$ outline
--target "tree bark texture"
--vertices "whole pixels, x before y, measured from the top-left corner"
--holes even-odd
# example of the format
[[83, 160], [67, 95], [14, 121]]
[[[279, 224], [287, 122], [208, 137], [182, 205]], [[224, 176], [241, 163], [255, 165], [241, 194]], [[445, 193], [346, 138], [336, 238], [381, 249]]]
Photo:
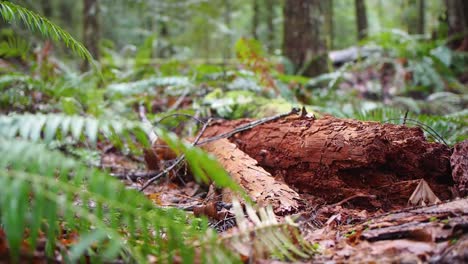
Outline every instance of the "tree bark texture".
[[417, 208], [408, 208], [369, 218], [361, 212], [353, 212], [340, 207], [330, 208], [325, 207], [318, 210], [317, 214], [320, 221], [327, 222], [324, 227], [316, 230], [306, 236], [307, 240], [319, 244], [325, 249], [322, 254], [317, 254], [311, 262], [316, 263], [330, 262], [339, 263], [466, 263], [468, 256], [468, 231], [466, 227], [468, 223], [468, 199], [465, 198], [435, 205]]
[[468, 195], [468, 140], [459, 143], [454, 146], [453, 153], [451, 156], [451, 160], [452, 176], [453, 177], [458, 195], [462, 197]]
[[[409, 198], [421, 179], [425, 179], [436, 195], [442, 200], [451, 198], [453, 182], [450, 169], [450, 149], [443, 144], [427, 142], [420, 128], [336, 118], [327, 116], [321, 119], [305, 118], [291, 118], [264, 124], [234, 136], [230, 140], [246, 153], [258, 161], [259, 165], [275, 176], [281, 178], [300, 192], [308, 193], [329, 203], [333, 203], [357, 195], [361, 197], [353, 200], [353, 205], [372, 210], [380, 208], [388, 210], [406, 205]], [[209, 127], [204, 136], [210, 136], [225, 132], [247, 121], [228, 121]]]
[[361, 40], [367, 37], [368, 24], [367, 19], [367, 15], [365, 1], [363, 0], [355, 0], [356, 21], [357, 31], [357, 36], [358, 40]]
[[326, 62], [327, 58], [326, 49], [326, 45], [322, 34], [320, 34], [321, 22], [320, 17], [322, 13], [320, 9], [320, 0], [286, 0], [283, 11], [284, 13], [284, 28], [283, 51], [284, 55], [289, 58], [295, 67], [297, 73], [312, 77], [318, 75], [327, 71]]
[[85, 45], [96, 60], [99, 58], [99, 43], [100, 35], [99, 12], [99, 5], [98, 0], [84, 0], [83, 5], [83, 40]]

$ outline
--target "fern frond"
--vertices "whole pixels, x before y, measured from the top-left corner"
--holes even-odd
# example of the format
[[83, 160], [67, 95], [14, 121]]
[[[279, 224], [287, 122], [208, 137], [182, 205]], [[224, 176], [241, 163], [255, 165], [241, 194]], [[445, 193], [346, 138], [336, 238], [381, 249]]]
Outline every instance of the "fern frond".
[[[27, 227], [32, 252], [42, 233], [47, 237], [48, 254], [52, 255], [64, 232], [78, 232], [80, 236], [74, 243], [66, 256], [70, 262], [75, 262], [85, 255], [104, 260], [119, 257], [127, 261], [133, 259], [141, 263], [148, 262], [148, 256], [154, 256], [158, 262], [165, 263], [172, 262], [175, 256], [179, 255], [186, 261], [195, 255], [194, 245], [198, 245], [211, 262], [221, 261], [218, 256], [229, 256], [217, 241], [215, 234], [207, 235], [207, 222], [192, 218], [183, 211], [176, 209], [165, 209], [156, 207], [140, 193], [126, 188], [122, 183], [104, 173], [86, 166], [57, 152], [48, 150], [44, 145], [23, 141], [0, 138], [0, 193], [0, 217], [1, 225], [5, 231], [11, 252], [18, 254]], [[203, 241], [202, 245], [196, 241]]]
[[7, 116], [0, 114], [0, 136], [11, 138], [18, 136], [22, 138], [34, 141], [44, 140], [48, 142], [59, 137], [63, 138], [70, 137], [76, 141], [82, 141], [86, 138], [92, 144], [96, 144], [97, 140], [100, 135], [111, 140], [117, 140], [117, 143], [121, 142], [121, 138], [125, 138], [130, 139], [130, 135], [134, 135], [137, 140], [147, 146], [149, 145], [147, 134], [151, 128], [142, 123], [125, 120], [100, 120], [92, 117], [72, 116], [61, 114], [12, 114]]
[[111, 93], [115, 93], [125, 95], [132, 95], [139, 94], [151, 91], [154, 87], [163, 86], [163, 87], [168, 86], [185, 87], [192, 85], [188, 77], [174, 76], [172, 77], [160, 77], [147, 79], [134, 82], [122, 83], [117, 83], [109, 85], [106, 89]]
[[86, 140], [92, 144], [96, 144], [99, 136], [106, 138], [115, 144], [122, 144], [124, 138], [127, 144], [131, 144], [135, 140], [144, 146], [149, 148], [150, 143], [148, 139], [149, 132], [152, 130], [166, 142], [174, 150], [185, 156], [197, 180], [208, 182], [212, 180], [221, 187], [227, 187], [242, 193], [240, 187], [233, 181], [222, 167], [218, 164], [214, 158], [208, 155], [201, 150], [181, 141], [173, 134], [167, 132], [159, 127], [151, 128], [148, 124], [126, 120], [101, 120], [91, 117], [73, 116], [69, 116], [61, 114], [13, 114], [8, 116], [0, 115], [0, 137], [9, 138], [18, 138], [27, 139], [34, 142], [41, 141], [50, 142], [54, 139], [62, 139], [69, 137], [75, 141], [82, 142]]
[[362, 120], [369, 120], [383, 122], [388, 122], [398, 124], [404, 124], [411, 126], [418, 126], [422, 128], [429, 139], [433, 140], [437, 140], [442, 143], [446, 142], [447, 144], [451, 145], [464, 140], [468, 137], [468, 124], [467, 126], [468, 114], [466, 111], [461, 111], [456, 115], [438, 116], [434, 115], [412, 114], [408, 114], [406, 122], [405, 121], [405, 113], [399, 109], [391, 108], [378, 108], [371, 111], [362, 111], [354, 116], [356, 118]]
[[0, 56], [8, 58], [15, 57], [20, 57], [23, 59], [25, 59], [28, 52], [30, 48], [30, 44], [25, 40], [21, 38], [13, 36], [9, 36], [5, 41], [0, 42]]
[[251, 205], [245, 205], [247, 216], [245, 216], [242, 207], [238, 201], [233, 201], [233, 206], [235, 213], [237, 224], [239, 231], [221, 238], [222, 242], [226, 244], [244, 256], [255, 256], [260, 258], [272, 256], [279, 259], [293, 261], [307, 258], [316, 253], [318, 249], [317, 245], [313, 245], [305, 241], [300, 234], [296, 224], [287, 216], [284, 223], [279, 223], [271, 207], [263, 208], [256, 210]]
[[63, 42], [66, 46], [70, 48], [79, 56], [89, 61], [93, 60], [92, 56], [88, 50], [78, 41], [67, 32], [60, 27], [50, 21], [46, 18], [21, 6], [9, 2], [1, 1], [0, 4], [0, 14], [6, 22], [11, 23], [19, 20], [32, 31], [39, 31], [44, 36], [52, 39], [58, 42]]

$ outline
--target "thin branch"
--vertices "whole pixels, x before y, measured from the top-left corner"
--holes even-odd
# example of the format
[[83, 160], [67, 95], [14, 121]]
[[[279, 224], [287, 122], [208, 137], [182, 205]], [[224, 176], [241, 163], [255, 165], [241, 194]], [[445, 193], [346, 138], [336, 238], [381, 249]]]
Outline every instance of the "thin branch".
[[296, 114], [297, 115], [301, 110], [298, 108], [293, 108], [289, 113], [281, 114], [274, 116], [261, 119], [254, 121], [222, 134], [202, 140], [196, 145], [201, 145], [215, 141], [224, 138], [228, 138], [236, 134], [244, 131], [249, 130], [259, 125], [280, 119], [291, 115]]
[[[440, 134], [439, 134], [431, 127], [430, 126], [423, 123], [421, 121], [405, 117], [404, 120], [406, 125], [407, 121], [409, 121], [415, 123], [419, 127], [428, 133], [435, 138], [439, 140], [439, 142], [440, 142], [448, 146], [448, 144]], [[384, 119], [383, 123], [386, 123], [390, 121], [400, 121], [403, 119], [401, 118], [393, 118], [385, 120]]]

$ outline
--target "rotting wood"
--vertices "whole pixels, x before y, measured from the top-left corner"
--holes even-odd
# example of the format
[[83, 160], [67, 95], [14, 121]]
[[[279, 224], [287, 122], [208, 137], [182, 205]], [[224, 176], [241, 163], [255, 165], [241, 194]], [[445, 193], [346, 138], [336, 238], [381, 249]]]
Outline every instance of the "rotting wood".
[[[334, 225], [327, 225], [310, 233], [306, 237], [307, 241], [319, 243], [322, 247], [322, 254], [315, 257], [314, 262], [330, 261], [340, 263], [364, 263], [376, 261], [386, 263], [419, 263], [423, 262], [436, 263], [466, 263], [468, 253], [468, 199], [460, 199], [449, 202], [425, 207], [420, 207], [399, 212], [390, 213], [368, 219], [357, 225], [342, 225], [338, 223]], [[345, 224], [345, 217], [339, 217], [347, 214], [347, 209], [340, 209], [337, 216], [333, 215], [335, 219], [341, 218]]]
[[[439, 198], [445, 200], [452, 198], [451, 189], [453, 182], [450, 171], [450, 150], [446, 145], [427, 142], [420, 128], [374, 122], [366, 122], [348, 119], [340, 119], [329, 116], [318, 119], [303, 117], [290, 117], [263, 124], [233, 136], [229, 139], [248, 155], [258, 161], [259, 165], [278, 178], [283, 178], [285, 182], [292, 185], [300, 191], [322, 198], [328, 203], [334, 203], [360, 193], [363, 197], [347, 202], [351, 205], [372, 210], [382, 209], [389, 210], [404, 207], [420, 180], [424, 179]], [[252, 120], [225, 121], [218, 122], [207, 128], [204, 137], [210, 137], [224, 133], [251, 121]]]
[[[261, 206], [272, 205], [273, 209], [276, 214], [282, 215], [294, 212], [300, 208], [299, 195], [287, 185], [275, 179], [273, 176], [258, 165], [257, 161], [250, 157], [239, 149], [235, 144], [231, 143], [226, 139], [220, 139], [218, 141], [202, 145], [203, 149], [215, 156], [220, 163], [233, 179], [245, 189], [247, 193], [255, 202]], [[223, 192], [223, 202], [231, 202], [233, 193], [229, 190], [225, 189]]]
[[468, 195], [468, 140], [459, 143], [454, 146], [454, 150], [452, 155], [450, 159], [452, 171], [452, 177], [453, 177], [458, 194], [462, 197]]

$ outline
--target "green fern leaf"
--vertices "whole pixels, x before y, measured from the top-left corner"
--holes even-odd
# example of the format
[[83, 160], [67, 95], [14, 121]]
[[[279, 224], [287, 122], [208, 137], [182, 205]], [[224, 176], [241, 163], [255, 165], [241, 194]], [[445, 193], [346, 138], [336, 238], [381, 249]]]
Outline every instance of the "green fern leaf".
[[233, 201], [233, 206], [235, 213], [237, 225], [239, 230], [221, 238], [222, 242], [226, 244], [243, 255], [265, 257], [273, 256], [277, 259], [294, 261], [300, 258], [304, 259], [309, 257], [317, 252], [317, 246], [306, 242], [297, 230], [297, 227], [290, 218], [286, 218], [284, 223], [279, 223], [271, 207], [263, 208], [256, 210], [250, 205], [245, 206], [247, 216], [245, 216], [242, 207], [238, 201]]
[[[162, 263], [172, 262], [174, 256], [179, 255], [186, 259], [193, 258], [196, 246], [202, 248], [212, 263], [224, 261], [217, 256], [230, 256], [212, 234], [207, 236], [207, 224], [196, 224], [198, 221], [180, 209], [165, 209], [156, 207], [138, 191], [128, 189], [119, 181], [104, 173], [86, 166], [55, 151], [50, 151], [43, 145], [23, 141], [0, 138], [0, 156], [4, 157], [0, 161], [0, 223], [6, 232], [8, 243], [12, 253], [18, 255], [27, 226], [35, 245], [40, 232], [46, 234], [48, 242], [46, 248], [49, 255], [54, 255], [55, 247], [62, 235], [62, 230], [80, 233], [80, 238], [72, 247], [67, 261], [75, 262], [85, 254], [102, 260], [119, 258], [145, 263], [148, 255], [153, 255]], [[97, 251], [92, 249], [98, 244]]]
[[62, 42], [79, 56], [89, 61], [93, 60], [92, 56], [88, 50], [83, 45], [64, 30], [44, 17], [21, 6], [9, 2], [1, 1], [0, 4], [0, 14], [3, 18], [5, 22], [11, 23], [20, 20], [26, 27], [32, 31], [38, 31], [45, 37], [50, 38], [57, 42], [61, 41]]

